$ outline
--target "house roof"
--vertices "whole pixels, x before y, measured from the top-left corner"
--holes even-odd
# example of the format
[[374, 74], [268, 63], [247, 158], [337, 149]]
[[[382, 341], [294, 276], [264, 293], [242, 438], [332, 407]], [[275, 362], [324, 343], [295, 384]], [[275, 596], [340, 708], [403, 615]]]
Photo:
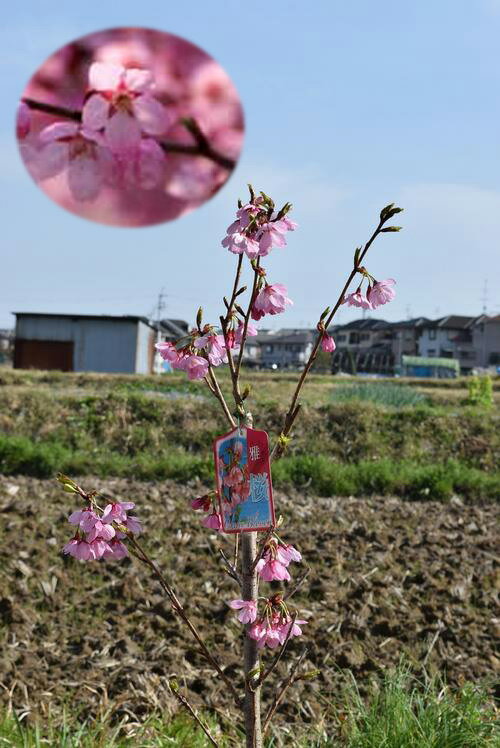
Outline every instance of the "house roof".
[[22, 317], [54, 318], [59, 318], [76, 320], [83, 319], [89, 319], [103, 321], [130, 322], [142, 322], [150, 327], [155, 328], [146, 317], [135, 315], [101, 315], [81, 314], [29, 312], [12, 312], [17, 318]]
[[354, 320], [344, 325], [339, 325], [338, 331], [349, 330], [361, 330], [382, 329], [386, 327], [390, 326], [391, 323], [381, 319], [369, 318], [361, 319]]
[[159, 325], [162, 330], [177, 339], [184, 337], [187, 333], [189, 328], [188, 323], [182, 320], [172, 319], [163, 319], [154, 323], [155, 327]]
[[390, 327], [398, 329], [404, 328], [408, 328], [421, 327], [427, 325], [431, 320], [425, 317], [419, 317], [392, 323], [388, 323]]
[[426, 322], [424, 326], [430, 328], [436, 328], [458, 330], [465, 330], [478, 318], [476, 317], [457, 315], [447, 315], [447, 316]]

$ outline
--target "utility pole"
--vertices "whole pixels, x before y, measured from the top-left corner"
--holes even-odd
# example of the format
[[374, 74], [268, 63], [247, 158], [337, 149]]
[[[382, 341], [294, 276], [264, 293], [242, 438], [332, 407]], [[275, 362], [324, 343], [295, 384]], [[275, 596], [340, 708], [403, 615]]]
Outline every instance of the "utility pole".
[[482, 306], [482, 312], [483, 314], [487, 314], [488, 301], [488, 279], [486, 278], [484, 282], [483, 291], [482, 298], [481, 296]]
[[[482, 335], [482, 359], [481, 364], [483, 367], [487, 367], [486, 354], [486, 319], [483, 319], [480, 327]], [[485, 318], [487, 314], [488, 302], [488, 278], [486, 278], [484, 282], [483, 290], [483, 294], [481, 299], [482, 303], [482, 313]]]
[[[163, 315], [163, 311], [166, 307], [166, 303], [165, 300], [166, 296], [164, 288], [162, 288], [159, 293], [156, 308], [156, 326], [157, 324], [156, 342], [158, 345], [161, 341], [161, 336], [160, 323]], [[161, 373], [162, 369], [162, 360], [160, 355], [158, 351], [156, 351], [154, 361], [154, 373]]]

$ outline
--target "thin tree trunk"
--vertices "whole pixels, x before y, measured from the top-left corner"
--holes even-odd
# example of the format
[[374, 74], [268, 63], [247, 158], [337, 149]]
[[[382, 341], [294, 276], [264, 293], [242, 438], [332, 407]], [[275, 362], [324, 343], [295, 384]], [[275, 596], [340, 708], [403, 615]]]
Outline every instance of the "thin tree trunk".
[[[245, 635], [244, 646], [245, 701], [244, 707], [246, 742], [246, 748], [262, 748], [261, 717], [261, 687], [256, 688], [253, 692], [248, 686], [249, 674], [259, 665], [259, 656], [256, 641]], [[247, 600], [257, 600], [258, 592], [258, 581], [257, 572], [252, 569], [257, 554], [257, 532], [242, 533], [241, 542], [242, 564], [242, 599]]]

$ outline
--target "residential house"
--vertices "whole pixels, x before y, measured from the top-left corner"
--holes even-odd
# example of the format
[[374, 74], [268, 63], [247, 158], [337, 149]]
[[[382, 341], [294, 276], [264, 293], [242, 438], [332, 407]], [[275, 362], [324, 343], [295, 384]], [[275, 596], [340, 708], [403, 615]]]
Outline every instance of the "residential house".
[[458, 360], [461, 373], [465, 374], [470, 372], [476, 364], [476, 352], [474, 348], [472, 331], [477, 318], [458, 315], [448, 315], [433, 321], [428, 321], [422, 325], [419, 341], [419, 354], [425, 358], [453, 358]]
[[424, 317], [419, 317], [394, 323], [389, 323], [392, 334], [392, 348], [394, 355], [396, 365], [401, 365], [401, 360], [403, 355], [416, 356], [420, 354], [419, 345], [420, 335], [425, 324], [431, 321]]
[[283, 329], [276, 332], [269, 331], [264, 334], [260, 333], [255, 340], [260, 348], [260, 366], [264, 368], [278, 369], [289, 368], [300, 368], [304, 366], [312, 350], [316, 335], [314, 331], [307, 329]]
[[471, 327], [472, 337], [472, 346], [476, 354], [475, 361], [475, 365], [481, 368], [496, 367], [500, 367], [500, 315], [492, 316], [482, 315], [476, 319]]
[[390, 323], [380, 319], [366, 318], [353, 321], [333, 329], [333, 334], [337, 347], [332, 356], [332, 370], [334, 374], [340, 371], [374, 373], [391, 373], [394, 368], [393, 335]]

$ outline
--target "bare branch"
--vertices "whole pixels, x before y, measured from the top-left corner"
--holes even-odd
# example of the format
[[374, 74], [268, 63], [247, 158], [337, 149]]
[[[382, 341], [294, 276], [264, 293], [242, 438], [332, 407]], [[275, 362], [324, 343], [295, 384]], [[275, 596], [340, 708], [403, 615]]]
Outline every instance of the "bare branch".
[[180, 692], [177, 687], [175, 687], [170, 683], [170, 689], [173, 694], [178, 701], [188, 712], [195, 721], [201, 728], [208, 738], [212, 744], [218, 748], [219, 744], [217, 742], [213, 737], [210, 732], [208, 728], [202, 721], [188, 701]]
[[235, 536], [234, 550], [233, 565], [236, 570], [238, 564], [239, 544], [239, 533], [236, 533]]
[[186, 625], [197, 642], [204, 657], [214, 668], [229, 688], [235, 699], [238, 706], [241, 702], [240, 697], [235, 688], [230, 678], [226, 675], [205, 644], [201, 636], [192, 622], [187, 615], [184, 608], [170, 585], [156, 564], [150, 558], [134, 537], [130, 534], [128, 537], [131, 545], [137, 552], [137, 557], [151, 569], [158, 580], [162, 588], [169, 599], [173, 609], [179, 616]]
[[283, 596], [284, 601], [285, 600], [289, 599], [295, 595], [303, 585], [308, 576], [310, 572], [310, 568], [307, 568], [302, 576], [298, 580], [294, 586]]
[[295, 674], [302, 661], [305, 657], [308, 650], [305, 648], [293, 666], [288, 676], [282, 683], [266, 715], [262, 728], [262, 734], [265, 734], [270, 724], [271, 720], [283, 699], [285, 694], [288, 689], [296, 680], [300, 680], [300, 677], [295, 678]]
[[[272, 451], [271, 456], [271, 461], [278, 459], [283, 455], [286, 445], [286, 439], [291, 430], [298, 413], [298, 399], [307, 376], [317, 356], [323, 336], [323, 332], [319, 332], [308, 360], [306, 363], [299, 379], [288, 410], [285, 417], [284, 425], [279, 438]], [[381, 217], [379, 223], [369, 239], [366, 243], [361, 253], [356, 252], [353, 268], [333, 308], [324, 324], [324, 329], [327, 330], [340, 306], [351, 283], [357, 273], [368, 250], [375, 239], [381, 232], [386, 219]]]
[[230, 577], [234, 579], [241, 587], [242, 581], [240, 576], [237, 571], [236, 566], [231, 563], [222, 549], [219, 549], [219, 553], [223, 561], [226, 571]]
[[209, 363], [208, 369], [210, 382], [213, 388], [213, 393], [220, 403], [223, 410], [224, 414], [230, 425], [234, 428], [236, 424], [230, 412], [226, 402], [219, 385], [211, 364]]
[[247, 334], [248, 326], [254, 301], [256, 293], [258, 279], [259, 277], [260, 258], [259, 256], [254, 267], [254, 278], [249, 303], [246, 314], [245, 313], [244, 324], [241, 339], [239, 356], [238, 357], [236, 367], [236, 375], [239, 377]]

